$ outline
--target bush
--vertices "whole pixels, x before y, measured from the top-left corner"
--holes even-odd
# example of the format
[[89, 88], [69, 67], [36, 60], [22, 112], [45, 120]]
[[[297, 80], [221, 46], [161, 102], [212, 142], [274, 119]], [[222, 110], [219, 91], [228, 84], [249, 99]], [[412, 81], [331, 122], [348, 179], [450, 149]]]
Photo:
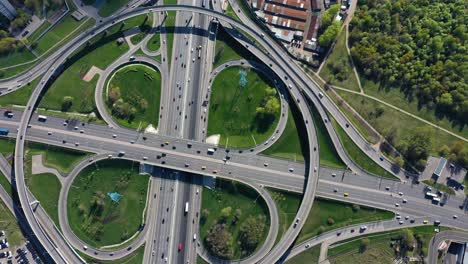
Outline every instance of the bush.
[[330, 225], [330, 226], [335, 224], [335, 220], [332, 218], [328, 218], [327, 220], [327, 224]]
[[227, 229], [224, 224], [215, 224], [209, 231], [205, 240], [207, 247], [208, 251], [210, 251], [215, 256], [228, 259], [233, 257], [232, 242], [232, 235]]

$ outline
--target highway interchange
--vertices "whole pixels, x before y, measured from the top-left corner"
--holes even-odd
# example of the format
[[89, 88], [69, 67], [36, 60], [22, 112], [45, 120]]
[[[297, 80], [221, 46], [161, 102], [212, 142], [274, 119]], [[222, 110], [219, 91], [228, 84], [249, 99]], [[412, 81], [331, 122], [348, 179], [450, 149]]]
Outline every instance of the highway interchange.
[[[32, 117], [41, 90], [46, 87], [50, 78], [68, 55], [92, 37], [112, 25], [111, 21], [105, 21], [94, 29], [79, 36], [56, 53], [37, 72], [48, 69], [32, 95], [24, 112], [16, 112], [14, 119], [1, 120], [2, 127], [8, 127], [17, 138], [15, 156], [15, 173], [20, 201], [29, 224], [43, 246], [55, 262], [75, 262], [78, 257], [70, 250], [67, 242], [53, 243], [38, 221], [30, 205], [31, 200], [25, 188], [23, 170], [24, 139], [108, 155], [126, 151], [123, 158], [141, 161], [147, 156], [145, 163], [168, 169], [157, 169], [150, 188], [160, 188], [160, 200], [155, 204], [157, 215], [148, 214], [150, 220], [143, 233], [149, 232], [145, 249], [145, 259], [149, 262], [158, 262], [167, 256], [174, 263], [196, 262], [196, 243], [190, 243], [198, 227], [191, 220], [199, 209], [200, 199], [197, 191], [200, 178], [197, 174], [229, 178], [262, 188], [268, 186], [305, 194], [297, 218], [306, 219], [315, 195], [332, 199], [349, 201], [408, 214], [415, 217], [425, 217], [432, 220], [442, 220], [443, 225], [465, 229], [468, 223], [465, 213], [458, 208], [463, 202], [453, 197], [444, 207], [432, 205], [424, 197], [424, 190], [419, 186], [383, 180], [369, 175], [353, 163], [342, 148], [329, 121], [327, 128], [341, 157], [358, 176], [352, 174], [344, 177], [342, 182], [329, 178], [334, 173], [340, 175], [340, 171], [329, 173], [327, 169], [318, 167], [318, 146], [312, 119], [304, 98], [304, 94], [316, 105], [323, 118], [330, 120], [325, 109], [335, 118], [361, 149], [384, 168], [403, 179], [406, 172], [393, 170], [393, 166], [388, 160], [380, 161], [380, 155], [373, 150], [328, 97], [318, 98], [319, 89], [299, 67], [288, 59], [274, 41], [267, 37], [261, 37], [255, 29], [256, 25], [250, 22], [242, 24], [212, 10], [190, 6], [190, 1], [182, 1], [188, 6], [157, 6], [149, 8], [138, 8], [113, 18], [118, 21], [149, 12], [158, 13], [171, 10], [177, 11], [173, 50], [170, 68], [167, 59], [159, 66], [163, 77], [161, 110], [162, 116], [159, 121], [158, 135], [146, 135], [114, 126], [110, 127], [86, 124], [83, 135], [58, 118], [50, 118], [45, 126]], [[233, 150], [228, 153], [220, 147], [213, 156], [206, 153], [208, 146], [203, 143], [205, 138], [200, 105], [207, 93], [214, 45], [211, 35], [214, 23], [211, 17], [216, 17], [223, 24], [233, 25], [258, 38], [258, 42], [267, 50], [268, 54], [251, 45], [239, 34], [237, 39], [275, 72], [290, 89], [291, 100], [295, 102], [303, 115], [309, 140], [310, 161], [307, 165], [259, 156], [249, 152], [239, 153]], [[280, 259], [292, 244], [304, 222], [300, 221], [296, 228], [291, 226], [278, 245], [272, 249], [264, 247], [254, 254], [255, 259], [248, 259], [244, 262], [273, 263]], [[180, 210], [167, 214], [168, 225], [159, 224], [164, 214], [158, 212], [165, 208], [182, 208], [188, 200], [192, 205], [188, 217]], [[408, 195], [408, 204], [395, 208], [394, 203], [403, 199], [396, 194], [396, 188]], [[104, 259], [117, 259], [126, 253], [96, 254], [83, 252]], [[201, 60], [187, 48], [199, 46], [206, 48]], [[175, 252], [181, 240], [186, 247], [182, 254]], [[191, 23], [198, 26], [189, 28], [199, 34], [191, 34], [184, 29]], [[341, 193], [348, 190], [351, 195], [345, 199]], [[163, 49], [162, 58], [171, 56]], [[452, 219], [452, 214], [459, 214], [459, 219]], [[384, 191], [385, 186], [391, 186], [391, 191]], [[163, 158], [157, 158], [163, 153], [167, 155]], [[228, 155], [229, 161], [222, 161]], [[427, 206], [432, 206], [429, 214]], [[379, 181], [377, 190], [375, 180]], [[148, 203], [151, 209], [154, 203]]]

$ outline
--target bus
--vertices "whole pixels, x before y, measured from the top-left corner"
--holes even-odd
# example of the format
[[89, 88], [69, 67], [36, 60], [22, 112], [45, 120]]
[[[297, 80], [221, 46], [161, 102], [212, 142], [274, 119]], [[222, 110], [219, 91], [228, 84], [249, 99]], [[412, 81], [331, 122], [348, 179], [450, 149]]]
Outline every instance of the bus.
[[8, 135], [9, 131], [8, 129], [4, 128], [0, 128], [0, 135]]
[[426, 196], [429, 197], [430, 197], [430, 199], [436, 198], [439, 196], [437, 194], [430, 192], [426, 192]]
[[215, 151], [213, 148], [208, 148], [207, 152], [209, 155], [213, 155]]
[[47, 121], [47, 116], [41, 115], [38, 116], [38, 121], [43, 122]]
[[186, 202], [185, 207], [185, 214], [187, 214], [189, 209], [189, 204], [190, 203]]

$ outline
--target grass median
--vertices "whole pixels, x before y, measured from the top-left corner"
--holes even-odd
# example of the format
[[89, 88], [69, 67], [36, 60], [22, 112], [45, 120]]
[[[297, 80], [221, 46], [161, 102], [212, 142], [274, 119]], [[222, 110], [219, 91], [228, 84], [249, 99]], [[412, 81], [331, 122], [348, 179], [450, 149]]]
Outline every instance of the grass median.
[[[92, 246], [99, 247], [117, 244], [122, 242], [128, 239], [138, 231], [142, 223], [143, 213], [146, 204], [148, 184], [149, 180], [147, 175], [139, 175], [139, 163], [123, 160], [106, 160], [98, 162], [84, 169], [75, 179], [69, 191], [67, 204], [70, 227], [77, 236], [85, 242]], [[112, 199], [110, 194], [115, 192], [122, 196], [119, 201]]]

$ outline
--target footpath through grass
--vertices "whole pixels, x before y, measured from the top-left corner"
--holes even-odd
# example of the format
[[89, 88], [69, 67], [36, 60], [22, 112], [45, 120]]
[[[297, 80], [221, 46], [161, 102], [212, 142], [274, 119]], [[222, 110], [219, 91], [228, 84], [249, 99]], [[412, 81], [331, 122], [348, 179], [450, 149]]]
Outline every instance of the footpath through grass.
[[320, 255], [320, 249], [321, 245], [320, 244], [310, 248], [303, 252], [297, 255], [286, 262], [288, 264], [307, 264], [318, 263], [318, 262]]
[[[210, 102], [207, 135], [209, 136], [217, 134], [221, 135], [219, 144], [223, 146], [238, 148], [248, 148], [264, 142], [271, 136], [275, 129], [279, 120], [280, 110], [278, 110], [273, 114], [257, 115], [257, 108], [264, 105], [267, 94], [266, 89], [270, 89], [274, 87], [262, 74], [251, 68], [244, 68], [235, 66], [225, 69], [218, 74], [213, 82]], [[241, 75], [245, 75], [246, 85], [242, 86], [240, 83]], [[274, 97], [278, 98], [277, 92]]]
[[[88, 113], [95, 111], [94, 92], [98, 77], [96, 74], [90, 82], [83, 81], [83, 78], [92, 66], [104, 69], [128, 50], [128, 46], [126, 43], [118, 45], [116, 41], [118, 38], [123, 36], [122, 32], [137, 26], [144, 27], [151, 24], [151, 18], [145, 15], [141, 15], [127, 20], [123, 23], [118, 23], [109, 29], [107, 34], [104, 32], [94, 38], [87, 44], [80, 48], [65, 64], [65, 69], [55, 81], [53, 82], [45, 93], [39, 105], [43, 108], [73, 112]], [[62, 104], [65, 96], [73, 97], [72, 104], [68, 109], [64, 109]]]
[[[158, 125], [160, 105], [161, 87], [161, 74], [155, 69], [148, 66], [135, 64], [136, 65], [127, 66], [118, 70], [109, 81], [108, 88], [108, 95], [106, 99], [108, 106], [111, 110], [114, 119], [122, 126], [134, 129], [138, 128], [141, 121], [141, 127], [145, 128], [151, 123], [155, 129]], [[116, 111], [116, 107], [112, 107], [112, 103], [116, 106], [121, 105], [128, 105], [136, 110], [135, 114], [128, 116], [124, 115], [121, 111]], [[119, 90], [120, 96], [122, 103], [117, 102], [113, 102], [110, 98], [111, 91], [116, 91]]]
[[334, 119], [332, 119], [333, 124], [337, 132], [341, 142], [347, 153], [354, 162], [363, 169], [370, 173], [384, 178], [393, 179], [397, 179], [395, 176], [385, 170], [368, 157], [349, 137], [343, 129], [338, 125]]
[[315, 199], [312, 208], [300, 233], [297, 239], [297, 243], [299, 243], [324, 232], [349, 225], [373, 221], [391, 219], [395, 216], [392, 212], [341, 202], [322, 199]]
[[[204, 188], [202, 194], [202, 199], [200, 223], [200, 239], [208, 249], [207, 238], [212, 227], [218, 224], [224, 224], [225, 230], [230, 234], [225, 237], [229, 241], [223, 240], [221, 244], [226, 244], [226, 251], [232, 251], [232, 259], [237, 259], [250, 255], [253, 251], [261, 246], [269, 231], [270, 220], [267, 206], [264, 201], [255, 190], [243, 184], [231, 181], [216, 179], [216, 188], [211, 189]], [[241, 230], [243, 225], [249, 217], [257, 217], [262, 215], [266, 217], [266, 224], [259, 236], [259, 242], [251, 252], [242, 252], [241, 248], [246, 245], [241, 244]]]
[[299, 112], [296, 106], [294, 104], [290, 106], [288, 113], [288, 117], [285, 129], [278, 140], [272, 145], [261, 153], [270, 156], [282, 158], [297, 161], [303, 161], [307, 159], [309, 151], [308, 146], [307, 135], [306, 130], [302, 116]]
[[[404, 256], [413, 257], [427, 256], [429, 243], [432, 236], [435, 235], [433, 226], [423, 226], [412, 228], [380, 233], [359, 237], [339, 245], [330, 247], [328, 253], [328, 258], [332, 264], [357, 263], [369, 264], [380, 263], [394, 263], [394, 258], [396, 257], [396, 253], [394, 247], [400, 247], [400, 251]], [[405, 237], [410, 237], [409, 241], [414, 241], [415, 247], [413, 248], [406, 248], [404, 240]], [[363, 248], [363, 239], [368, 241], [368, 245]], [[444, 227], [440, 227], [440, 229], [445, 229]]]
[[[437, 151], [444, 145], [451, 146], [455, 142], [459, 141], [459, 139], [440, 130], [424, 123], [414, 118], [382, 104], [377, 101], [343, 91], [336, 90], [340, 96], [352, 107], [373, 127], [382, 135], [393, 135], [394, 146], [398, 146], [403, 138], [414, 133], [419, 128], [424, 127], [431, 135], [434, 139], [430, 151], [431, 155], [437, 155]], [[377, 113], [376, 109], [380, 109]], [[398, 119], [398, 123], [394, 121]]]
[[333, 85], [345, 88], [356, 91], [360, 91], [356, 77], [352, 68], [352, 65], [346, 49], [346, 29], [342, 30], [337, 39], [336, 45], [334, 46], [332, 51], [326, 61], [319, 75], [326, 81]]
[[[81, 239], [92, 246], [100, 247], [120, 243], [128, 239], [138, 231], [143, 219], [143, 211], [145, 207], [147, 196], [147, 190], [149, 179], [146, 175], [139, 175], [139, 163], [123, 160], [105, 160], [97, 163], [84, 169], [75, 179], [68, 194], [67, 209], [68, 207], [68, 217], [71, 229]], [[116, 192], [122, 196], [119, 202], [113, 202], [108, 194]]]

